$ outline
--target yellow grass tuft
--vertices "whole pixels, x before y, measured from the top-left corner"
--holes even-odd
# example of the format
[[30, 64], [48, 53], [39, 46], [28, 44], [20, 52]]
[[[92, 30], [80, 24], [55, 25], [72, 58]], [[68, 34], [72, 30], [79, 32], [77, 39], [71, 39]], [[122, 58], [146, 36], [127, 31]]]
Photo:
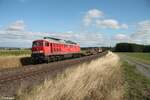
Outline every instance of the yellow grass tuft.
[[22, 57], [15, 57], [11, 56], [13, 57], [9, 56], [7, 57], [0, 57], [0, 69], [9, 68], [20, 67], [22, 65], [20, 61], [20, 58]]
[[109, 52], [106, 56], [93, 61], [89, 63], [85, 63], [75, 68], [67, 69], [64, 73], [60, 74], [55, 78], [51, 80], [47, 80], [41, 85], [34, 88], [29, 92], [25, 92], [18, 94], [18, 99], [27, 100], [122, 100], [123, 98], [124, 91], [123, 90], [122, 81], [121, 70], [119, 61], [119, 57], [111, 52]]
[[6, 69], [11, 68], [22, 67], [22, 66], [31, 64], [32, 62], [31, 63], [31, 58], [28, 56], [3, 56], [5, 57], [1, 56], [0, 59], [0, 71], [1, 69], [5, 69], [8, 68]]

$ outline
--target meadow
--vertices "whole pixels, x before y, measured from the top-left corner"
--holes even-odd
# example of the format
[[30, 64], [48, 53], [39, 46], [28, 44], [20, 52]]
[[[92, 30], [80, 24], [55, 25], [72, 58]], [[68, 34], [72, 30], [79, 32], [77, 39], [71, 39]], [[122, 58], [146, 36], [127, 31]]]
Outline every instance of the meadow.
[[26, 56], [31, 54], [31, 50], [0, 50], [0, 56]]
[[31, 51], [29, 50], [0, 50], [0, 70], [3, 69], [7, 69], [12, 68], [21, 67], [25, 65], [32, 64], [31, 57], [30, 59]]
[[150, 100], [150, 79], [149, 79], [142, 74], [137, 70], [135, 66], [131, 65], [130, 66], [127, 62], [123, 62], [122, 65], [123, 70], [123, 74], [125, 85], [125, 91], [124, 89], [125, 93], [124, 96], [126, 99], [127, 100]]
[[140, 59], [149, 60], [150, 62], [150, 53], [124, 53], [125, 55], [138, 58]]
[[[123, 74], [125, 83], [126, 83], [125, 88], [125, 98], [128, 100], [149, 100], [150, 98], [150, 79], [145, 76], [139, 71], [135, 65], [131, 65], [124, 61], [122, 61]], [[138, 52], [134, 53], [133, 52], [131, 53], [116, 53], [119, 54], [121, 56], [125, 56], [126, 59], [133, 60], [138, 62], [138, 61], [144, 64], [150, 64], [150, 53], [136, 53]]]
[[150, 64], [150, 53], [119, 53], [117, 54], [121, 54], [131, 58], [132, 59], [143, 62], [143, 63]]

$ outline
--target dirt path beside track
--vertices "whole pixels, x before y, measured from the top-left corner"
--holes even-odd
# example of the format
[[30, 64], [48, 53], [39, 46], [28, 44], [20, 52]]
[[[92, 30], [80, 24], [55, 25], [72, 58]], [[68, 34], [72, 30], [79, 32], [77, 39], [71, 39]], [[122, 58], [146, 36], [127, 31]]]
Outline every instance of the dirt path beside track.
[[150, 64], [147, 64], [140, 61], [138, 61], [128, 56], [121, 54], [119, 54], [120, 58], [132, 65], [136, 66], [137, 70], [139, 71], [145, 76], [150, 79]]

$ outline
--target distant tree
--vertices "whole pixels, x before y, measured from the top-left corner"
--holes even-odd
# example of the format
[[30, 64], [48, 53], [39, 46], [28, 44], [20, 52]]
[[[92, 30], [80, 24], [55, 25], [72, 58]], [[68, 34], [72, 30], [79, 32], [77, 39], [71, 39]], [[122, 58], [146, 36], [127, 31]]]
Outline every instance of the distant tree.
[[143, 52], [144, 46], [144, 45], [132, 44], [131, 43], [132, 47], [132, 51], [135, 52]]
[[150, 45], [145, 45], [147, 46], [144, 46], [143, 52], [150, 52]]
[[132, 52], [132, 48], [131, 44], [127, 43], [118, 43], [115, 48], [115, 51], [118, 52]]
[[146, 46], [132, 43], [118, 43], [117, 45], [116, 43], [115, 51], [118, 52], [150, 52], [150, 46]]

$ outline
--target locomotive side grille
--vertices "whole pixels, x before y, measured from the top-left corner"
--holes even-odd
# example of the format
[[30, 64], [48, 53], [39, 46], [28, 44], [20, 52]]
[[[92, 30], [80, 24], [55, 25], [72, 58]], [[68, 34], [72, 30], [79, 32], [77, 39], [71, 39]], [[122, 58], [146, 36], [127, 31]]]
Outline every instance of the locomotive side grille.
[[42, 53], [32, 53], [31, 57], [34, 59], [44, 59], [45, 57], [46, 56]]

